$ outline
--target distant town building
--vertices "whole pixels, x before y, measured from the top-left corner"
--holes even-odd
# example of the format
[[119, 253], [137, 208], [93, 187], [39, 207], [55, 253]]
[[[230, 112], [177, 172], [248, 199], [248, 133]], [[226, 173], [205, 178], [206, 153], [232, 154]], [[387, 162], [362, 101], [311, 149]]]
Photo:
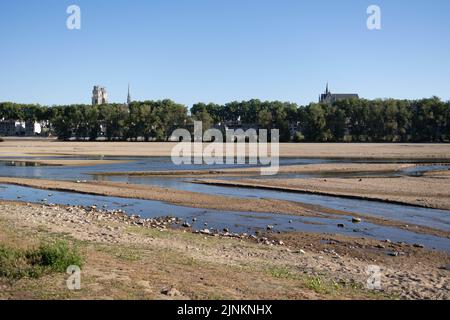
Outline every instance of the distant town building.
[[94, 86], [92, 94], [92, 105], [98, 105], [107, 104], [108, 102], [108, 95], [105, 87], [98, 86]]
[[0, 120], [0, 136], [31, 136], [40, 135], [42, 131], [42, 127], [40, 123], [29, 121], [25, 122], [16, 120]]
[[319, 103], [333, 104], [334, 102], [347, 99], [359, 99], [359, 95], [357, 94], [332, 94], [329, 89], [328, 82], [327, 84], [325, 92], [326, 93], [321, 94], [319, 98]]
[[1, 120], [0, 123], [0, 136], [12, 136], [16, 135], [16, 121], [12, 120]]
[[25, 123], [25, 136], [33, 136], [40, 135], [42, 132], [42, 126], [40, 123], [32, 121], [28, 121], [26, 122]]

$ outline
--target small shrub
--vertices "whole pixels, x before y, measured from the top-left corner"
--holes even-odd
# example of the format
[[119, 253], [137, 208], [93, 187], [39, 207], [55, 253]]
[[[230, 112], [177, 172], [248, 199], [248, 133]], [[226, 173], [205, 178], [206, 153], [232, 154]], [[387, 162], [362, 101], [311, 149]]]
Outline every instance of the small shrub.
[[27, 255], [33, 265], [39, 265], [43, 267], [48, 268], [52, 271], [57, 272], [65, 272], [67, 268], [71, 265], [76, 265], [81, 267], [82, 263], [82, 259], [75, 248], [70, 248], [66, 242], [58, 241], [53, 243], [43, 244], [40, 246], [38, 250], [28, 252]]
[[25, 250], [16, 249], [0, 245], [0, 277], [11, 279], [19, 279], [25, 277], [37, 278], [46, 272], [65, 272], [68, 266], [73, 265], [82, 266], [82, 259], [75, 248], [70, 248], [67, 243], [59, 241], [54, 243], [42, 244], [38, 249], [25, 251]]

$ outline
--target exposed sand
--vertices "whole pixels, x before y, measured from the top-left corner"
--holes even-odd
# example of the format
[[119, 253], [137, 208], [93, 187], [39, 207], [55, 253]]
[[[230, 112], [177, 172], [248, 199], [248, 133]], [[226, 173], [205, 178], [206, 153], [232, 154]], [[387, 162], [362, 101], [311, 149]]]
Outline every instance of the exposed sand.
[[[163, 226], [149, 228], [134, 224], [131, 220], [80, 208], [60, 206], [47, 206], [0, 201], [0, 244], [15, 248], [30, 248], [50, 239], [66, 239], [77, 246], [86, 260], [82, 270], [81, 291], [71, 291], [66, 288], [67, 274], [56, 273], [36, 279], [26, 278], [16, 281], [0, 280], [0, 299], [238, 299], [390, 299], [399, 297], [405, 299], [450, 299], [449, 271], [444, 268], [450, 263], [450, 257], [447, 253], [430, 251], [403, 244], [395, 244], [366, 239], [329, 235], [305, 234], [271, 234], [267, 236], [284, 241], [285, 245], [269, 246], [246, 240], [198, 235], [185, 231], [168, 229]], [[365, 289], [368, 278], [366, 271], [369, 265], [377, 265], [380, 269], [381, 291]], [[161, 293], [163, 288], [177, 288], [175, 296], [168, 296]], [[386, 252], [398, 252], [399, 256], [389, 256]]]
[[435, 179], [426, 177], [409, 177], [381, 178], [371, 177], [369, 178], [343, 178], [285, 179], [246, 179], [229, 181], [227, 180], [201, 180], [197, 183], [226, 186], [237, 186], [259, 188], [286, 191], [338, 196], [398, 203], [431, 208], [450, 210], [450, 178]]
[[271, 199], [255, 199], [231, 197], [214, 195], [163, 188], [155, 186], [112, 182], [94, 182], [79, 183], [68, 181], [47, 180], [41, 179], [11, 178], [0, 177], [0, 184], [9, 184], [49, 190], [73, 192], [97, 195], [160, 201], [171, 203], [177, 205], [198, 208], [227, 211], [283, 214], [314, 217], [324, 217], [333, 218], [329, 215], [342, 215], [359, 217], [368, 222], [381, 225], [394, 227], [414, 232], [435, 235], [441, 237], [450, 237], [449, 233], [442, 230], [411, 224], [406, 226], [404, 222], [375, 217], [335, 210], [319, 206], [290, 201]]
[[[342, 173], [358, 173], [362, 172], [385, 173], [390, 173], [399, 171], [403, 169], [416, 166], [415, 165], [406, 163], [402, 164], [376, 164], [354, 163], [349, 164], [341, 163], [335, 163], [331, 164], [320, 164], [298, 165], [280, 166], [278, 173], [283, 174], [319, 174]], [[187, 170], [165, 171], [148, 171], [126, 172], [104, 172], [92, 173], [90, 174], [101, 176], [120, 176], [124, 175], [135, 176], [172, 176], [183, 177], [238, 176], [253, 175], [260, 174], [260, 168], [252, 167], [248, 167], [246, 168], [239, 168], [208, 170]]]
[[[313, 143], [281, 143], [280, 148], [280, 156], [285, 157], [320, 158], [342, 158], [369, 159], [424, 159], [429, 160], [450, 159], [450, 144], [350, 144], [328, 143], [321, 144]], [[17, 157], [39, 155], [57, 155], [96, 156], [100, 155], [111, 156], [170, 156], [172, 149], [177, 143], [143, 143], [121, 142], [63, 142], [51, 139], [43, 140], [8, 139], [0, 143], [0, 156]]]

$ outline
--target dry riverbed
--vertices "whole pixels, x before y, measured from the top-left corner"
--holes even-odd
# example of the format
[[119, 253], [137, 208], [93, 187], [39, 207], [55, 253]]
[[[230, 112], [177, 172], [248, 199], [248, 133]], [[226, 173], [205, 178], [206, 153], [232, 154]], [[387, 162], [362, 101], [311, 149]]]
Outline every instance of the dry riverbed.
[[[438, 299], [449, 299], [449, 255], [407, 245], [372, 240], [331, 235], [303, 234], [266, 234], [268, 240], [262, 242], [255, 239], [194, 233], [188, 228], [173, 229], [168, 223], [171, 219], [142, 220], [138, 217], [129, 217], [120, 212], [107, 212], [92, 208], [40, 205], [15, 202], [0, 202], [0, 244], [13, 247], [29, 248], [52, 239], [64, 239], [77, 246], [85, 261], [82, 271], [81, 291], [68, 291], [65, 285], [66, 274], [53, 273], [36, 279], [26, 278], [12, 281], [0, 278], [0, 298], [9, 299], [225, 299], [388, 299], [396, 298], [417, 299], [431, 298]], [[365, 288], [367, 279], [366, 268], [370, 265], [378, 265], [381, 269], [381, 290], [372, 291]]]

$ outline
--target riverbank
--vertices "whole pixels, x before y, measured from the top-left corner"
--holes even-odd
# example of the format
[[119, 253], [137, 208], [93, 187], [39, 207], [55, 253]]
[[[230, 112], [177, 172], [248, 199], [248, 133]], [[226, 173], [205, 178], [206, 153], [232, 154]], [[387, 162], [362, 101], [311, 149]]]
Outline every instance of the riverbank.
[[[384, 144], [350, 143], [346, 144], [338, 143], [280, 143], [280, 157], [343, 159], [413, 160], [444, 161], [450, 160], [450, 144]], [[21, 139], [7, 139], [0, 144], [0, 156], [5, 157], [46, 156], [125, 156], [129, 157], [138, 156], [171, 156], [171, 152], [176, 143], [144, 143], [122, 142], [64, 142], [52, 139], [45, 140]]]
[[[25, 248], [50, 239], [65, 239], [78, 247], [85, 260], [80, 291], [68, 291], [65, 285], [66, 274], [60, 274], [34, 279], [27, 278], [11, 282], [0, 278], [0, 299], [15, 299], [188, 299], [390, 299], [394, 298], [417, 299], [449, 299], [449, 271], [444, 269], [450, 262], [448, 254], [405, 245], [358, 238], [328, 235], [306, 234], [268, 234], [267, 237], [278, 241], [279, 245], [267, 245], [248, 240], [216, 237], [192, 233], [187, 230], [176, 230], [160, 225], [145, 227], [117, 215], [108, 214], [76, 207], [52, 206], [1, 201], [0, 206], [0, 244]], [[381, 291], [372, 291], [364, 288], [367, 280], [366, 267], [375, 264], [381, 268]], [[388, 252], [398, 253], [391, 256]]]

